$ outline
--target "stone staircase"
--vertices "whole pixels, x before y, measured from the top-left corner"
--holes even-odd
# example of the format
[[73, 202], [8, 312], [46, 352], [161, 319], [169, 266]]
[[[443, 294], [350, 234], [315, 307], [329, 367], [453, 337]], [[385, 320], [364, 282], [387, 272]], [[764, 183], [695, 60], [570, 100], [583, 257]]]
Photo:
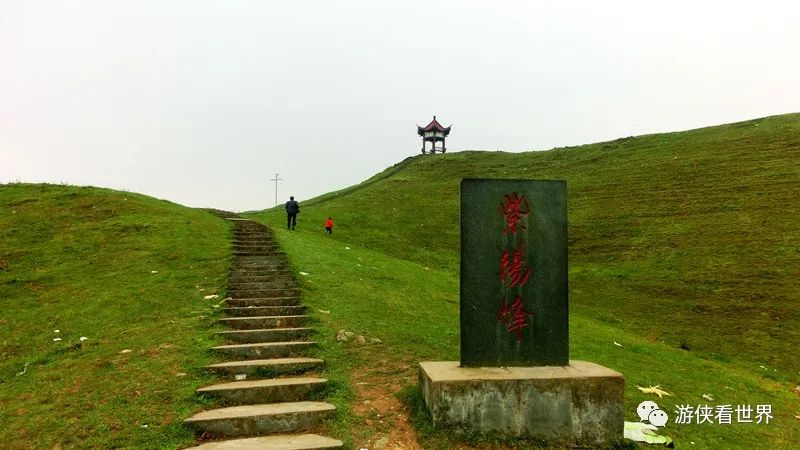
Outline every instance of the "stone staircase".
[[253, 221], [239, 218], [231, 213], [214, 212], [234, 222], [234, 264], [229, 283], [229, 297], [223, 310], [227, 316], [219, 321], [232, 329], [216, 333], [227, 343], [211, 348], [229, 361], [210, 365], [208, 369], [228, 379], [224, 382], [198, 389], [196, 393], [214, 398], [220, 404], [220, 408], [200, 412], [185, 420], [186, 424], [206, 437], [222, 439], [204, 443], [192, 449], [333, 449], [342, 447], [342, 441], [315, 434], [301, 433], [321, 428], [325, 420], [335, 412], [334, 405], [321, 401], [328, 380], [317, 376], [324, 364], [322, 360], [305, 356], [317, 344], [309, 339], [313, 329], [304, 326], [307, 319], [305, 306], [300, 303], [299, 293], [285, 257], [265, 226]]

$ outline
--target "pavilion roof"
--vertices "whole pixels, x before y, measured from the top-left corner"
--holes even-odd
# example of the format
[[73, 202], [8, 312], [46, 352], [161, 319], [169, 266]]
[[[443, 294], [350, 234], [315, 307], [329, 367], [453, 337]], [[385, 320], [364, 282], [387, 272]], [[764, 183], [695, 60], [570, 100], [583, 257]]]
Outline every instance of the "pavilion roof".
[[433, 116], [433, 120], [429, 124], [424, 127], [418, 126], [418, 134], [423, 135], [421, 134], [427, 131], [435, 131], [444, 132], [446, 136], [449, 133], [452, 125], [448, 127], [444, 127], [436, 120], [436, 116]]

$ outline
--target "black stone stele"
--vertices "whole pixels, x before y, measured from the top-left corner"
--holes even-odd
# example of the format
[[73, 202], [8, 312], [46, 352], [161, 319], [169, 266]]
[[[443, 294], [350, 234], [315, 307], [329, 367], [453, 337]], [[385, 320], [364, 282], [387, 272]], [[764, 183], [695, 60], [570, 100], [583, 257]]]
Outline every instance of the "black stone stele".
[[569, 364], [568, 321], [567, 225], [566, 182], [562, 180], [510, 180], [464, 179], [461, 184], [461, 367], [542, 366], [565, 366]]

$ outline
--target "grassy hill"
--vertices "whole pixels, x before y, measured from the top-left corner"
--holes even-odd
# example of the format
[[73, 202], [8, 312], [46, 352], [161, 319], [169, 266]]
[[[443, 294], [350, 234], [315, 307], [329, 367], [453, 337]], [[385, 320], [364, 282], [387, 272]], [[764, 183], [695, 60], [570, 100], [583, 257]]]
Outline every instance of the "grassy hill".
[[45, 185], [11, 184], [0, 186], [0, 410], [0, 448], [173, 448], [194, 443], [195, 437], [180, 421], [201, 407], [192, 392], [211, 378], [199, 368], [210, 361], [212, 305], [220, 300], [204, 300], [205, 295], [218, 292], [226, 286], [230, 254], [228, 224], [211, 214], [136, 194], [103, 189]]
[[[667, 432], [703, 447], [779, 447], [798, 440], [798, 396], [791, 391], [800, 381], [800, 361], [796, 356], [796, 345], [800, 340], [800, 219], [800, 113], [688, 131], [625, 138], [596, 144], [529, 153], [469, 152], [411, 157], [359, 185], [303, 202], [299, 232], [285, 232], [283, 211], [275, 209], [252, 215], [274, 226], [298, 270], [310, 274], [303, 277], [309, 301], [324, 312], [318, 318], [331, 327], [344, 327], [383, 340], [385, 349], [349, 348], [330, 341], [328, 351], [344, 355], [339, 361], [356, 371], [379, 354], [393, 363], [400, 383], [414, 384], [413, 364], [422, 359], [458, 359], [458, 327], [459, 181], [464, 177], [547, 179], [567, 179], [569, 216], [571, 341], [572, 357], [591, 360], [621, 371], [627, 376], [626, 409], [634, 421], [636, 403], [649, 398], [636, 390], [635, 385], [659, 384], [676, 394], [665, 404], [706, 403], [701, 394], [713, 393], [720, 403], [771, 403], [777, 419], [767, 427], [680, 425]], [[337, 221], [333, 238], [323, 237], [322, 222], [330, 215]]]
[[[697, 448], [789, 448], [800, 440], [799, 362], [795, 355], [800, 329], [800, 230], [797, 207], [800, 197], [800, 115], [794, 114], [690, 131], [626, 138], [610, 142], [531, 153], [470, 152], [412, 157], [359, 185], [303, 202], [298, 232], [284, 230], [284, 213], [277, 208], [252, 215], [272, 225], [293, 263], [321, 332], [319, 338], [338, 413], [333, 425], [334, 436], [358, 447], [377, 436], [396, 434], [394, 417], [401, 414], [386, 397], [398, 392], [414, 406], [417, 361], [458, 359], [458, 190], [461, 177], [567, 179], [569, 192], [571, 358], [594, 361], [626, 375], [626, 420], [634, 420], [637, 403], [654, 399], [672, 418], [677, 405], [771, 405], [774, 418], [767, 424], [669, 424], [665, 431], [681, 445]], [[44, 185], [0, 184], [0, 309], [0, 448], [177, 448], [195, 441], [179, 421], [201, 407], [193, 390], [211, 380], [200, 368], [209, 362], [215, 300], [203, 296], [223, 291], [230, 264], [229, 224], [207, 213], [135, 194], [102, 189]], [[430, 429], [418, 408], [415, 413], [424, 448], [452, 448], [454, 437]], [[659, 385], [674, 396], [656, 400], [635, 387]], [[326, 238], [321, 226], [328, 215], [336, 219], [335, 235]], [[339, 328], [367, 337], [341, 342], [335, 336]], [[482, 447], [499, 447], [491, 440], [477, 443]]]

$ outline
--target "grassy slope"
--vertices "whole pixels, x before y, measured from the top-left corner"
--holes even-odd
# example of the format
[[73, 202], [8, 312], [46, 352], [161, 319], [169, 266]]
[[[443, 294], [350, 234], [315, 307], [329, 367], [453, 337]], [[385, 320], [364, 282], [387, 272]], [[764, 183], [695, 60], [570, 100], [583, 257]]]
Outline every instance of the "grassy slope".
[[[210, 359], [211, 300], [203, 300], [205, 294], [220, 291], [226, 283], [229, 261], [228, 224], [208, 213], [135, 194], [100, 189], [41, 185], [0, 185], [0, 415], [4, 418], [0, 433], [0, 448], [110, 447], [165, 448], [188, 445], [195, 438], [179, 421], [200, 407], [192, 391], [209, 379], [199, 368]], [[89, 338], [79, 346], [80, 336]]]
[[[405, 161], [361, 185], [305, 202], [300, 216], [301, 232], [278, 234], [299, 269], [312, 274], [305, 278], [310, 301], [332, 314], [319, 316], [332, 326], [345, 327], [384, 339], [394, 358], [410, 363], [420, 359], [457, 358], [458, 185], [461, 177], [567, 179], [569, 191], [571, 356], [592, 360], [622, 371], [628, 379], [626, 412], [645, 399], [633, 385], [660, 384], [677, 392], [666, 404], [707, 403], [699, 396], [713, 392], [720, 403], [772, 403], [777, 421], [767, 427], [680, 426], [671, 434], [711, 446], [775, 446], [798, 440], [796, 395], [790, 391], [798, 383], [800, 366], [793, 349], [800, 337], [800, 308], [796, 296], [800, 289], [800, 229], [797, 225], [800, 177], [800, 115], [794, 114], [684, 132], [643, 136], [571, 148], [518, 154], [473, 152], [418, 157]], [[275, 210], [255, 215], [280, 230], [284, 214]], [[337, 220], [333, 240], [321, 236], [322, 222], [329, 214]], [[623, 343], [622, 351], [610, 342]]]

